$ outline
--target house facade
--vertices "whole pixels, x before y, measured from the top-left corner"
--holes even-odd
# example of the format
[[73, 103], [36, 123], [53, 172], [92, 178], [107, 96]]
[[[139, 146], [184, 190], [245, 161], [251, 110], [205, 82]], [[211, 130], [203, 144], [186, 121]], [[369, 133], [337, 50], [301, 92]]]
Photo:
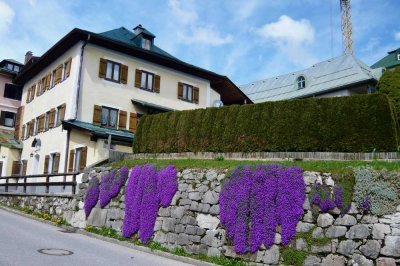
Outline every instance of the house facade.
[[374, 92], [376, 84], [382, 73], [382, 68], [372, 69], [358, 59], [353, 55], [342, 55], [342, 56], [330, 59], [316, 64], [306, 69], [279, 76], [252, 82], [239, 87], [254, 102], [259, 102], [274, 101], [315, 97], [329, 97], [350, 96], [360, 94], [368, 94]]
[[108, 158], [109, 149], [125, 152], [131, 152], [132, 142], [138, 121], [142, 115], [160, 112], [210, 107], [223, 104], [236, 104], [251, 102], [228, 78], [183, 62], [162, 50], [154, 44], [154, 35], [139, 25], [132, 31], [122, 28], [98, 34], [78, 29], [74, 29], [56, 44], [34, 63], [27, 67], [14, 80], [23, 85], [22, 106], [19, 110], [16, 126], [17, 134], [23, 143], [21, 160], [26, 162], [26, 174], [33, 174], [75, 172], [83, 170], [87, 166], [100, 162]]

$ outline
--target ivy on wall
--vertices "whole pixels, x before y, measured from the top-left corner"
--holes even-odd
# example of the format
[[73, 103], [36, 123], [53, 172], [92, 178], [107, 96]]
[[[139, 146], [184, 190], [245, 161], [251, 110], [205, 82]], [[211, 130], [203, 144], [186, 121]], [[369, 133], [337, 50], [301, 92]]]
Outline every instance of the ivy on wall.
[[253, 169], [249, 166], [238, 167], [232, 173], [229, 179], [224, 182], [220, 195], [221, 223], [226, 227], [227, 235], [233, 242], [234, 249], [237, 253], [256, 252], [263, 243], [267, 249], [273, 245], [276, 229], [280, 224], [282, 237], [282, 244], [286, 246], [295, 235], [297, 222], [303, 216], [303, 204], [306, 196], [305, 191], [305, 184], [302, 175], [302, 170], [297, 167], [293, 167], [285, 168], [280, 165], [273, 164], [271, 165], [260, 165]]

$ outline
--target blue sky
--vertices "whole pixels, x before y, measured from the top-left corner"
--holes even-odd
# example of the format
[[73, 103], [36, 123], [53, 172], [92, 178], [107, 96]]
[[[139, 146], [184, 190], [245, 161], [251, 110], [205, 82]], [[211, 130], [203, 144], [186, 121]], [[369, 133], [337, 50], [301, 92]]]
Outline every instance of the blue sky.
[[[26, 51], [31, 50], [36, 55], [41, 55], [68, 32], [76, 27], [95, 32], [101, 32], [122, 26], [131, 29], [139, 23], [156, 35], [155, 44], [186, 62], [229, 76], [237, 85], [302, 69], [322, 60], [341, 55], [342, 51], [341, 40], [339, 0], [145, 0], [140, 1], [134, 0], [94, 1], [84, 0], [64, 1], [50, 0], [0, 0], [0, 58], [12, 58], [22, 61]], [[356, 56], [369, 65], [381, 58], [389, 51], [400, 47], [400, 0], [352, 0], [354, 49]]]

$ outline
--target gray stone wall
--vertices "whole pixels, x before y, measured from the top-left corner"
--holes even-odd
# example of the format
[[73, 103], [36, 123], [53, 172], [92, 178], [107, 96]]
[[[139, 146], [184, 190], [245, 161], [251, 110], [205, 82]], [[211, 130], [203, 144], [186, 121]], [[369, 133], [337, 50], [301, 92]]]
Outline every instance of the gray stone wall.
[[[234, 252], [227, 239], [225, 230], [219, 221], [219, 194], [221, 190], [221, 182], [226, 176], [226, 170], [202, 169], [187, 169], [178, 173], [179, 183], [178, 191], [174, 197], [171, 204], [168, 208], [160, 208], [155, 226], [155, 231], [153, 240], [170, 249], [181, 247], [188, 252], [213, 256], [223, 256], [235, 258], [242, 258], [252, 261], [256, 264], [268, 264], [275, 265], [283, 263], [280, 234], [275, 235], [275, 244], [268, 250], [262, 247], [256, 254], [238, 255]], [[298, 237], [289, 245], [298, 250], [303, 250], [309, 254], [304, 265], [395, 265], [400, 263], [400, 205], [394, 214], [379, 217], [371, 215], [361, 215], [353, 203], [348, 214], [341, 217], [336, 209], [326, 214], [313, 214], [308, 199], [304, 204], [304, 216], [297, 226], [297, 232], [312, 232], [312, 239], [324, 238], [328, 241], [322, 245]], [[86, 220], [83, 211], [83, 196], [90, 178], [96, 176], [100, 178], [110, 168], [96, 168], [85, 174], [80, 187], [81, 191], [74, 199], [70, 199], [61, 206], [68, 206], [61, 211], [63, 216], [71, 225], [82, 228], [89, 225], [97, 227], [109, 227], [121, 232], [124, 215], [125, 203], [124, 190], [103, 209], [97, 205]], [[322, 182], [330, 186], [335, 185], [329, 173], [304, 172], [304, 176], [308, 192], [315, 181]], [[26, 204], [37, 204], [42, 201], [36, 198], [33, 202], [24, 200]], [[52, 205], [47, 199], [44, 205]], [[5, 200], [3, 195], [0, 200]]]

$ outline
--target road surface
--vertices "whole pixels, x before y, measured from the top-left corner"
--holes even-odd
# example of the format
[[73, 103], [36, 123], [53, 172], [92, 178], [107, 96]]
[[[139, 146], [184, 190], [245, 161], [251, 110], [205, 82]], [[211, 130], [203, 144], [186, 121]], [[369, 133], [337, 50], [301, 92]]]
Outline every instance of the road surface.
[[190, 265], [184, 263], [161, 257], [103, 241], [76, 233], [63, 233], [61, 228], [43, 223], [0, 209], [0, 265], [25, 266], [25, 265], [34, 266], [60, 265], [77, 266], [82, 265], [89, 266], [108, 265], [106, 266], [127, 265], [165, 266], [172, 265], [177, 266]]

